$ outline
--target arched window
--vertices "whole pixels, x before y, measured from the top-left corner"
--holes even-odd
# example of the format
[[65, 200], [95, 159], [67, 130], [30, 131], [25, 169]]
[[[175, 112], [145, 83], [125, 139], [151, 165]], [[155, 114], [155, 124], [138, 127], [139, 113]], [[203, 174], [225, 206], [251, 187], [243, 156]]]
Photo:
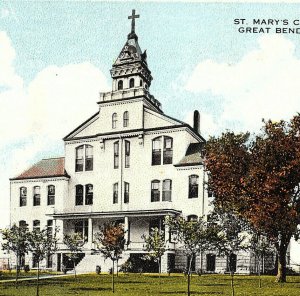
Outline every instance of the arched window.
[[215, 271], [216, 261], [216, 255], [214, 254], [207, 254], [206, 257], [206, 271], [210, 272], [214, 272]]
[[112, 116], [112, 128], [115, 129], [117, 125], [117, 113], [113, 113]]
[[87, 184], [85, 187], [85, 204], [88, 205], [92, 205], [93, 203], [93, 185], [91, 184]]
[[193, 175], [189, 176], [189, 193], [188, 197], [191, 198], [197, 198], [198, 196], [198, 187], [199, 177], [196, 175]]
[[123, 80], [119, 80], [118, 83], [118, 90], [122, 90], [123, 88]]
[[173, 150], [173, 139], [170, 137], [164, 136], [164, 142], [163, 159], [163, 164], [172, 164]]
[[117, 142], [114, 142], [114, 169], [117, 169], [119, 166], [119, 141], [115, 141]]
[[28, 205], [27, 204], [27, 188], [25, 187], [21, 187], [20, 190], [20, 207]]
[[85, 170], [88, 171], [92, 171], [93, 169], [93, 146], [89, 145], [85, 145]]
[[53, 185], [49, 185], [48, 188], [47, 203], [49, 205], [54, 205], [55, 203], [55, 186]]
[[162, 137], [158, 137], [152, 140], [152, 165], [160, 165], [161, 163], [161, 147]]
[[135, 83], [134, 78], [131, 78], [129, 82], [129, 88], [133, 88], [134, 86], [134, 81]]
[[171, 201], [172, 193], [172, 180], [168, 179], [164, 180], [163, 179], [162, 196], [162, 201]]
[[129, 125], [129, 112], [127, 111], [126, 110], [123, 114], [123, 127], [128, 127]]
[[160, 201], [160, 181], [158, 180], [153, 180], [151, 183], [151, 202], [155, 202]]
[[33, 191], [33, 206], [40, 206], [40, 186], [34, 186]]
[[113, 186], [113, 204], [119, 203], [118, 202], [118, 183], [114, 183]]
[[129, 183], [125, 182], [124, 183], [124, 203], [129, 203]]
[[76, 193], [75, 198], [75, 205], [83, 205], [83, 186], [81, 185], [76, 185], [75, 188]]
[[93, 169], [93, 146], [89, 145], [82, 145], [76, 148], [76, 154], [75, 171], [78, 172], [85, 170], [86, 171], [92, 171]]
[[129, 168], [130, 166], [130, 142], [126, 140], [125, 141], [125, 168]]
[[75, 170], [76, 172], [83, 171], [83, 167], [84, 161], [83, 157], [84, 155], [84, 146], [82, 145], [76, 148], [76, 157]]
[[33, 230], [40, 230], [40, 220], [34, 220], [33, 223]]

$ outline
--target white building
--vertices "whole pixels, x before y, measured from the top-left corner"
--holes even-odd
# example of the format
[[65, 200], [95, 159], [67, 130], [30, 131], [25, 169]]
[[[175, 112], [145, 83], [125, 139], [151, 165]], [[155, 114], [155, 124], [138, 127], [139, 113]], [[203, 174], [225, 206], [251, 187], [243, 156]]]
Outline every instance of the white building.
[[[199, 133], [199, 113], [195, 112], [193, 127], [163, 113], [161, 105], [149, 91], [153, 79], [147, 64], [147, 55], [140, 48], [134, 26], [135, 15], [133, 10], [132, 29], [123, 48], [111, 69], [112, 91], [100, 94], [97, 112], [72, 131], [64, 138], [65, 156], [60, 158], [44, 159], [18, 176], [11, 179], [11, 224], [23, 225], [27, 224], [30, 230], [36, 227], [60, 227], [59, 237], [61, 242], [64, 234], [78, 231], [86, 240], [83, 257], [78, 264], [78, 270], [94, 271], [96, 265], [101, 265], [103, 271], [111, 266], [100, 255], [94, 252], [93, 235], [99, 230], [99, 226], [108, 221], [122, 221], [126, 230], [126, 250], [121, 263], [130, 257], [138, 257], [144, 252], [142, 234], [148, 234], [150, 228], [156, 226], [163, 228], [163, 219], [168, 215], [181, 215], [188, 217], [205, 215], [209, 208], [209, 198], [204, 186], [204, 173], [201, 156], [201, 148], [205, 141]], [[162, 260], [162, 271], [166, 271], [168, 266], [174, 269], [184, 269], [187, 260], [171, 240], [167, 245], [168, 249]], [[225, 271], [227, 260], [211, 255], [195, 259], [194, 269], [201, 268], [208, 271]], [[46, 267], [60, 270], [63, 263], [67, 266], [65, 246], [61, 243], [59, 251], [45, 262]], [[242, 272], [249, 272], [245, 266], [250, 266], [250, 256], [242, 256], [240, 262], [247, 260], [236, 267]], [[166, 240], [170, 237], [166, 226], [165, 233]], [[27, 257], [25, 261], [30, 265], [35, 265]]]

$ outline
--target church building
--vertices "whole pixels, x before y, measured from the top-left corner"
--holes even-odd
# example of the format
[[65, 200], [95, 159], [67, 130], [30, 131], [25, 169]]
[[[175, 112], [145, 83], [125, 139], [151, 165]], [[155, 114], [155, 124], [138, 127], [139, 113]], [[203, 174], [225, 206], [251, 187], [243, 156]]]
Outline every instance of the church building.
[[[161, 103], [149, 92], [153, 77], [147, 63], [147, 54], [141, 50], [135, 30], [135, 21], [138, 16], [133, 9], [131, 17], [131, 31], [128, 35], [125, 44], [110, 71], [112, 80], [112, 88], [110, 92], [101, 93], [96, 113], [64, 137], [65, 157], [43, 159], [18, 176], [10, 179], [11, 193], [11, 225], [27, 226], [30, 230], [47, 226], [50, 230], [59, 226], [59, 250], [44, 262], [44, 267], [60, 271], [63, 265], [68, 265], [66, 254], [68, 250], [62, 241], [65, 234], [79, 232], [85, 242], [82, 255], [77, 265], [77, 271], [94, 271], [99, 264], [105, 272], [111, 267], [111, 263], [96, 252], [93, 240], [94, 235], [105, 222], [116, 221], [123, 223], [125, 229], [126, 247], [120, 265], [130, 258], [139, 258], [144, 254], [142, 234], [148, 234], [151, 227], [157, 227], [165, 231], [167, 250], [162, 259], [162, 272], [169, 270], [183, 270], [186, 266], [186, 259], [179, 248], [171, 239], [168, 227], [164, 226], [163, 221], [166, 216], [181, 215], [187, 219], [194, 219], [209, 213], [211, 197], [205, 188], [205, 176], [201, 152], [205, 140], [200, 133], [199, 113], [195, 110], [193, 126], [169, 116], [163, 112]], [[210, 272], [226, 272], [226, 259], [220, 258], [212, 253], [195, 258], [192, 268]], [[250, 256], [238, 256], [237, 272], [249, 272]], [[23, 261], [32, 268], [37, 264], [27, 257]], [[150, 265], [143, 271], [152, 271]]]

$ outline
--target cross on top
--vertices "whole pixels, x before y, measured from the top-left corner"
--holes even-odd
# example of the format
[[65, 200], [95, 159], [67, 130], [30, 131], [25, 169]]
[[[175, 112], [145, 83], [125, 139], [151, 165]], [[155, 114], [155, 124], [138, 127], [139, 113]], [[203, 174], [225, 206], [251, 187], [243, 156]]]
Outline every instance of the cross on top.
[[127, 17], [129, 18], [127, 19], [132, 19], [131, 24], [131, 33], [135, 33], [135, 19], [140, 17], [140, 16], [135, 14], [135, 9], [132, 10], [132, 15]]

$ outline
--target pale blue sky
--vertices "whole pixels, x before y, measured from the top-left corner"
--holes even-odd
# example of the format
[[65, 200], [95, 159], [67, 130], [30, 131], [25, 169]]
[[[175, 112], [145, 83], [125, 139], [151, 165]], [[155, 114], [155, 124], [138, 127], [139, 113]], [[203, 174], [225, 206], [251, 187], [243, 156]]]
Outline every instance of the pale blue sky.
[[[266, 39], [260, 47], [259, 38], [267, 36], [262, 34], [240, 34], [232, 21], [236, 18], [246, 18], [250, 23], [253, 18], [271, 18], [292, 20], [300, 18], [299, 4], [248, 4], [168, 3], [158, 3], [66, 1], [0, 1], [0, 32], [4, 32], [4, 42], [10, 42], [10, 48], [6, 52], [14, 50], [15, 56], [9, 66], [23, 82], [22, 90], [17, 90], [21, 97], [14, 96], [13, 106], [15, 110], [24, 109], [24, 113], [5, 107], [12, 101], [4, 98], [4, 91], [14, 86], [0, 81], [0, 97], [2, 121], [1, 133], [8, 135], [2, 138], [0, 148], [0, 162], [2, 169], [0, 184], [4, 191], [3, 217], [0, 221], [0, 226], [7, 224], [8, 218], [9, 183], [7, 179], [41, 158], [63, 155], [63, 143], [61, 138], [70, 131], [62, 122], [56, 136], [47, 132], [47, 128], [42, 129], [37, 122], [19, 135], [15, 130], [22, 122], [11, 120], [16, 117], [24, 117], [28, 119], [32, 116], [29, 102], [34, 83], [49, 66], [65, 69], [69, 65], [88, 63], [94, 66], [106, 77], [106, 81], [110, 85], [109, 69], [125, 42], [130, 29], [130, 21], [126, 18], [134, 7], [140, 16], [136, 23], [136, 30], [142, 50], [147, 49], [149, 67], [154, 78], [150, 91], [162, 104], [165, 113], [183, 120], [188, 119], [195, 108], [205, 115], [202, 122], [204, 136], [212, 135], [226, 129], [245, 130], [255, 131], [261, 117], [269, 115], [266, 106], [277, 109], [269, 112], [271, 116], [286, 118], [300, 110], [296, 102], [298, 89], [294, 89], [289, 85], [300, 85], [294, 65], [298, 65], [300, 54], [299, 34], [280, 35], [280, 39]], [[79, 106], [90, 104], [92, 112], [76, 113], [75, 126], [97, 111], [97, 98], [88, 100], [83, 96], [73, 101], [69, 98], [68, 104]], [[254, 98], [264, 98], [268, 92], [288, 94], [274, 104], [270, 98], [265, 103], [260, 99], [251, 105], [248, 101]], [[53, 114], [52, 121], [58, 121], [55, 110], [61, 106], [56, 102], [51, 106]], [[64, 107], [64, 117], [73, 119], [74, 113]], [[265, 60], [265, 56], [272, 55], [274, 45], [274, 56], [271, 62]], [[276, 89], [287, 74], [288, 78], [283, 84], [284, 88]], [[263, 56], [262, 70], [259, 70], [259, 56]], [[256, 86], [266, 83], [264, 87], [256, 91]], [[238, 111], [246, 106], [242, 117]], [[42, 105], [45, 98], [42, 94], [39, 99]], [[286, 105], [290, 106], [289, 112], [284, 112]], [[256, 123], [252, 123], [250, 114], [257, 114], [252, 118]], [[263, 76], [260, 75], [266, 67], [268, 69]], [[192, 76], [193, 83], [186, 87]], [[12, 166], [12, 159], [19, 163]], [[194, 74], [197, 64], [201, 66]], [[15, 128], [7, 132], [12, 124]], [[0, 72], [1, 68], [1, 48], [0, 50]], [[252, 68], [252, 61], [258, 65]], [[207, 79], [205, 64], [209, 73]], [[278, 67], [272, 68], [279, 60]], [[232, 117], [228, 115], [232, 107]]]

